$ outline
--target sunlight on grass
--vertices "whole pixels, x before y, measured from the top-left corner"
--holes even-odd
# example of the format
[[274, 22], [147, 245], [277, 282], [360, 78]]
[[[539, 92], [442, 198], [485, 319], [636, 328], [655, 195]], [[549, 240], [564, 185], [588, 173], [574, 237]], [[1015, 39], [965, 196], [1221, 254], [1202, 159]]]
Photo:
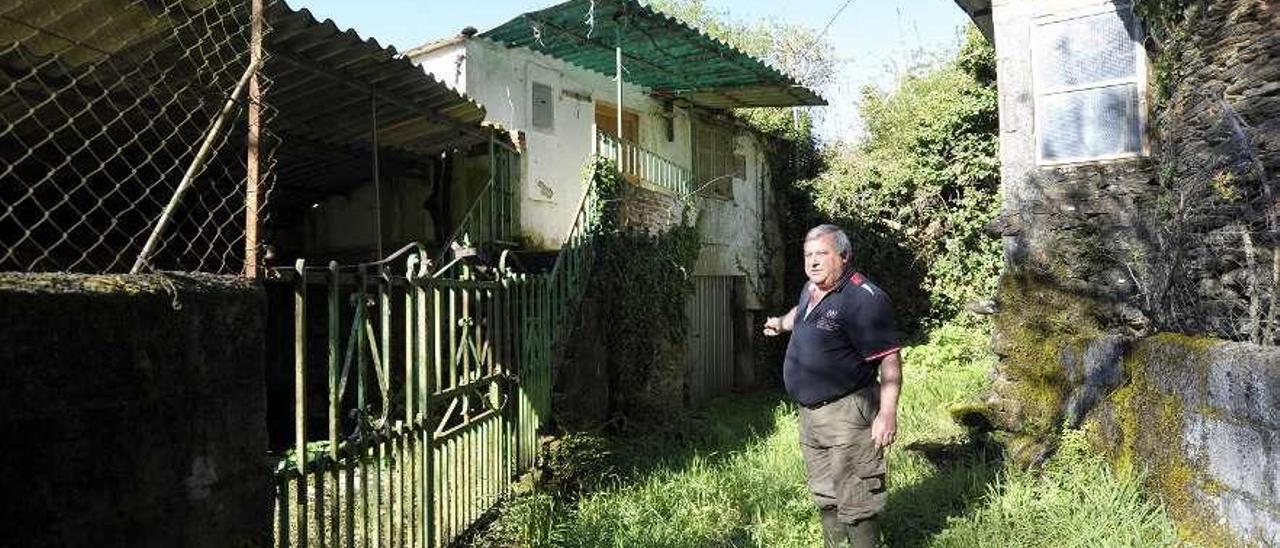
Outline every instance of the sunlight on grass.
[[[911, 368], [910, 357], [928, 358], [928, 345], [910, 351], [900, 411], [899, 439], [890, 452], [890, 494], [882, 528], [892, 546], [1167, 546], [1179, 543], [1162, 508], [1140, 496], [1136, 482], [1117, 480], [1105, 462], [1088, 451], [1081, 436], [1068, 434], [1062, 451], [1037, 475], [1003, 465], [997, 445], [977, 442], [951, 420], [946, 407], [974, 398], [987, 387], [987, 358], [956, 360], [953, 348], [948, 350], [947, 364]], [[818, 520], [805, 488], [794, 407], [773, 394], [729, 397], [711, 405], [698, 440], [662, 444], [662, 440], [635, 440], [646, 455], [629, 461], [633, 469], [590, 489], [575, 501], [545, 493], [522, 497], [511, 504], [488, 541], [497, 545], [609, 547], [694, 547], [717, 546], [798, 547], [821, 546]], [[618, 452], [628, 451], [625, 440]]]

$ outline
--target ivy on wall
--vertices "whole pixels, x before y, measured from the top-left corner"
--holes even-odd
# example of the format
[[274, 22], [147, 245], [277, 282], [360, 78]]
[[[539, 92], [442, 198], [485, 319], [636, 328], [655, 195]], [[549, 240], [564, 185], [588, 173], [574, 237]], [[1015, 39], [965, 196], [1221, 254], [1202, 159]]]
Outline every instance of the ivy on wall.
[[595, 302], [602, 316], [593, 329], [607, 350], [611, 415], [646, 408], [645, 402], [638, 401], [653, 381], [663, 347], [683, 348], [688, 327], [684, 305], [693, 292], [693, 269], [701, 245], [699, 235], [693, 223], [686, 219], [664, 232], [623, 224], [621, 216], [623, 180], [612, 162], [599, 158], [589, 168], [596, 194], [595, 211], [594, 257], [587, 297]]

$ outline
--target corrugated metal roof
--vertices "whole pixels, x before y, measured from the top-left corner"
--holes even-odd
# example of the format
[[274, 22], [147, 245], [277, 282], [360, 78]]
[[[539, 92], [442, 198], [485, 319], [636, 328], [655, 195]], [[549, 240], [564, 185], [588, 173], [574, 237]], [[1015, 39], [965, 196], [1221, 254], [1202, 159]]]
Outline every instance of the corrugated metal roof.
[[[613, 75], [615, 71], [615, 44], [622, 43], [625, 81], [650, 88], [655, 94], [686, 98], [699, 105], [716, 108], [817, 105], [827, 104], [821, 97], [778, 69], [680, 21], [633, 0], [571, 0], [548, 8], [523, 14], [479, 36], [510, 47], [525, 47], [602, 74]], [[593, 25], [586, 24], [590, 13]]]
[[[483, 142], [489, 131], [481, 127], [485, 114], [481, 106], [425, 73], [392, 47], [383, 47], [374, 39], [365, 39], [352, 29], [342, 30], [331, 20], [318, 21], [307, 9], [294, 11], [282, 0], [269, 3], [266, 18], [270, 29], [266, 37], [267, 62], [264, 71], [270, 81], [267, 101], [276, 111], [270, 119], [272, 132], [279, 138], [277, 178], [284, 190], [304, 188], [318, 192], [342, 191], [369, 179], [374, 123], [373, 110], [376, 102], [378, 142], [384, 161], [406, 160]], [[286, 208], [295, 200], [282, 197]], [[304, 202], [314, 197], [297, 196]]]
[[339, 143], [367, 138], [372, 130], [370, 96], [376, 94], [379, 104], [379, 140], [382, 145], [412, 151], [431, 152], [466, 135], [479, 136], [484, 114], [482, 107], [427, 74], [391, 47], [383, 47], [374, 39], [364, 39], [352, 29], [340, 30], [332, 20], [317, 21], [306, 8], [295, 12], [281, 0], [269, 5], [267, 16], [270, 28], [265, 45], [268, 55], [266, 72], [272, 80], [270, 91], [271, 102], [279, 111], [275, 118], [280, 129], [306, 133], [318, 139]]

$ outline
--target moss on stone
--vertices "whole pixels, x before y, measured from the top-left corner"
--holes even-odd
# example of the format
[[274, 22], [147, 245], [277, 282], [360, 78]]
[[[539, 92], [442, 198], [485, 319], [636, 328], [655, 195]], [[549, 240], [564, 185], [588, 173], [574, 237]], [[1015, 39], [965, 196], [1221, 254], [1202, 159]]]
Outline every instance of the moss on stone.
[[972, 431], [979, 432], [986, 432], [992, 430], [993, 426], [998, 423], [997, 411], [987, 402], [966, 402], [951, 405], [946, 409], [954, 422]]
[[998, 385], [997, 396], [1004, 400], [1012, 400], [1015, 404], [1004, 406], [1007, 414], [996, 422], [1021, 434], [1030, 436], [1042, 444], [1051, 444], [1061, 426], [1065, 403], [1071, 390], [1063, 363], [1063, 350], [1080, 353], [1087, 342], [1103, 333], [1099, 304], [1092, 299], [1071, 293], [1038, 276], [1024, 272], [1011, 271], [1002, 276], [999, 295], [999, 310], [994, 319], [998, 334], [996, 351], [1001, 355], [1000, 372], [1009, 382]]
[[1111, 394], [1107, 402], [1115, 426], [1109, 436], [1094, 420], [1089, 428], [1098, 433], [1090, 436], [1091, 441], [1108, 456], [1118, 474], [1137, 478], [1163, 501], [1178, 525], [1179, 534], [1189, 542], [1207, 546], [1233, 546], [1239, 543], [1224, 527], [1208, 517], [1213, 514], [1197, 493], [1213, 494], [1222, 488], [1205, 476], [1206, 463], [1193, 461], [1186, 456], [1182, 447], [1186, 416], [1185, 404], [1177, 397], [1165, 393], [1150, 382], [1148, 368], [1153, 358], [1149, 349], [1157, 344], [1172, 344], [1194, 355], [1202, 355], [1218, 341], [1214, 339], [1173, 334], [1159, 334], [1137, 345], [1123, 360], [1129, 382]]

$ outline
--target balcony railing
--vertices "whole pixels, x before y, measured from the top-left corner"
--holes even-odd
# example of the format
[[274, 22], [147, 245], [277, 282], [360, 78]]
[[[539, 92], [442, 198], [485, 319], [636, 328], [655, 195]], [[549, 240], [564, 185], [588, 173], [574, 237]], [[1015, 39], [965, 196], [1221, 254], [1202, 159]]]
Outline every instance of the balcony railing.
[[616, 163], [624, 177], [630, 182], [645, 184], [683, 196], [691, 193], [692, 173], [690, 169], [681, 166], [657, 154], [628, 141], [618, 139], [601, 131], [596, 130], [596, 151], [599, 155]]

